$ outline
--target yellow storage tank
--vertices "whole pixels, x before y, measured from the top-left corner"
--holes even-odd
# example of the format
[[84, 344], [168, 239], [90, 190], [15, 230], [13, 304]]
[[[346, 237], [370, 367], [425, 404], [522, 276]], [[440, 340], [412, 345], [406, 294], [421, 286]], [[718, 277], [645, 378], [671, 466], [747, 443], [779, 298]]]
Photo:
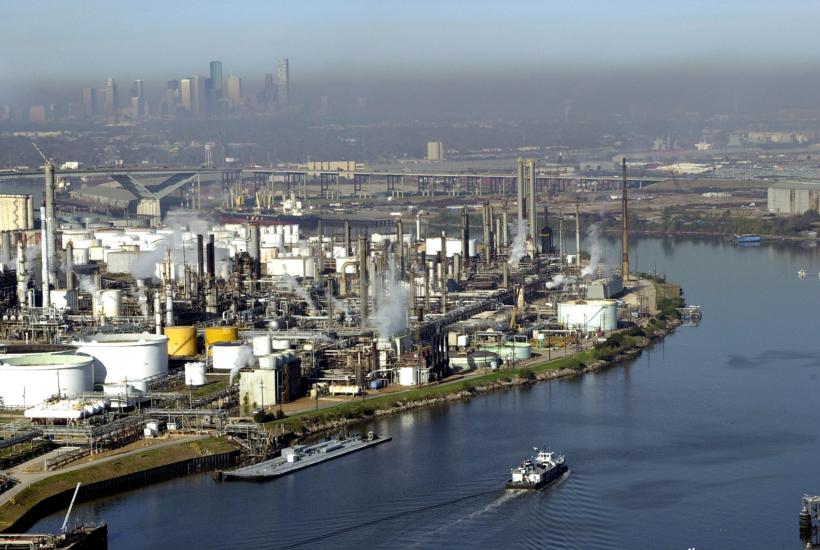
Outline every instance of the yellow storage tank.
[[169, 357], [189, 357], [197, 355], [197, 337], [196, 328], [192, 326], [172, 326], [164, 328], [164, 333], [168, 339], [167, 344]]
[[238, 330], [236, 327], [228, 326], [205, 327], [205, 343], [209, 356], [211, 353], [211, 347], [214, 343], [221, 342], [231, 342], [239, 339]]

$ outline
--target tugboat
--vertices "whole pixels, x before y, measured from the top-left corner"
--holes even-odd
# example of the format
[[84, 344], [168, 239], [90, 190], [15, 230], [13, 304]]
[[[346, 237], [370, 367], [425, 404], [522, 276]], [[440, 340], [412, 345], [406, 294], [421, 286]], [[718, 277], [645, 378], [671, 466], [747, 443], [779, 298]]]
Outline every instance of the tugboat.
[[568, 469], [565, 463], [565, 457], [549, 451], [545, 451], [534, 448], [538, 455], [526, 459], [517, 467], [511, 469], [511, 478], [505, 486], [510, 489], [518, 489], [531, 490], [540, 489], [563, 475]]

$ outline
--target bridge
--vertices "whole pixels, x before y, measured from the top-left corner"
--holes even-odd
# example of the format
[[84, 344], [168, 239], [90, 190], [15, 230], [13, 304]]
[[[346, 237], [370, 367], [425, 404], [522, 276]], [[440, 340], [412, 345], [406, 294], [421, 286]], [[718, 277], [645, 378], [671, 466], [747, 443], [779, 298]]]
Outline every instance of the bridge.
[[[199, 207], [199, 186], [201, 177], [217, 178], [225, 190], [251, 184], [254, 195], [262, 189], [279, 189], [285, 195], [308, 196], [308, 187], [321, 198], [360, 197], [375, 193], [386, 193], [395, 197], [410, 194], [424, 196], [446, 195], [451, 196], [516, 196], [516, 177], [513, 173], [427, 172], [416, 171], [386, 172], [372, 170], [352, 171], [336, 171], [295, 168], [233, 167], [218, 168], [198, 166], [190, 167], [158, 167], [135, 166], [131, 167], [101, 167], [55, 170], [57, 177], [107, 176], [116, 181], [139, 201], [151, 205], [158, 204], [160, 199], [192, 183], [196, 184], [196, 202], [195, 207]], [[543, 173], [536, 176], [537, 192], [550, 194], [575, 189], [586, 189], [595, 191], [620, 189], [622, 177], [616, 174], [591, 176], [559, 173]], [[40, 170], [0, 170], [0, 184], [6, 180], [43, 177]], [[667, 179], [663, 177], [641, 175], [627, 178], [627, 186], [633, 188]], [[139, 177], [165, 177], [159, 184], [147, 187]]]

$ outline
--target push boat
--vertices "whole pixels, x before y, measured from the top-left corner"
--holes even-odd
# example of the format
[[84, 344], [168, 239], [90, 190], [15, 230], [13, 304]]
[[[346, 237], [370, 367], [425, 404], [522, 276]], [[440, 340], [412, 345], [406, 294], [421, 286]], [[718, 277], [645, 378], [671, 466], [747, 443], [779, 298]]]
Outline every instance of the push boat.
[[562, 476], [568, 469], [565, 463], [565, 457], [550, 451], [545, 451], [535, 448], [536, 456], [525, 459], [519, 466], [511, 469], [511, 477], [505, 486], [510, 489], [516, 489], [531, 490], [540, 489]]

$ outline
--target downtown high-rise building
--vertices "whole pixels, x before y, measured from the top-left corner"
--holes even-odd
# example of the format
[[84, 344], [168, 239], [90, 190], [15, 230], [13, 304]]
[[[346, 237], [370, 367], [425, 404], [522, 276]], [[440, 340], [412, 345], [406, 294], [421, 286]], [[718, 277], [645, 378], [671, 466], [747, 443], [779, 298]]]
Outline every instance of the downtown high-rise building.
[[82, 97], [84, 114], [89, 117], [97, 115], [99, 111], [97, 96], [97, 89], [88, 87], [83, 89], [82, 93]]
[[209, 86], [209, 91], [207, 100], [209, 105], [209, 111], [215, 113], [219, 111], [224, 98], [222, 63], [221, 61], [210, 61]]
[[180, 80], [180, 97], [182, 107], [192, 115], [197, 116], [203, 115], [205, 111], [205, 82], [206, 78], [198, 75], [193, 77], [185, 78]]
[[289, 62], [287, 58], [281, 58], [277, 60], [276, 79], [276, 84], [277, 106], [279, 110], [283, 110], [287, 108], [289, 104]]
[[228, 76], [227, 85], [227, 97], [230, 109], [234, 110], [239, 108], [242, 103], [242, 89], [241, 78], [235, 75]]
[[264, 78], [264, 88], [260, 102], [263, 103], [266, 110], [271, 111], [275, 110], [276, 102], [276, 96], [274, 76], [273, 73], [265, 73]]
[[131, 91], [130, 108], [132, 118], [139, 118], [145, 116], [147, 113], [147, 109], [144, 90], [144, 83], [141, 79], [133, 80]]
[[119, 107], [118, 89], [116, 83], [113, 78], [108, 78], [105, 89], [104, 106], [104, 114], [111, 116], [116, 115]]

